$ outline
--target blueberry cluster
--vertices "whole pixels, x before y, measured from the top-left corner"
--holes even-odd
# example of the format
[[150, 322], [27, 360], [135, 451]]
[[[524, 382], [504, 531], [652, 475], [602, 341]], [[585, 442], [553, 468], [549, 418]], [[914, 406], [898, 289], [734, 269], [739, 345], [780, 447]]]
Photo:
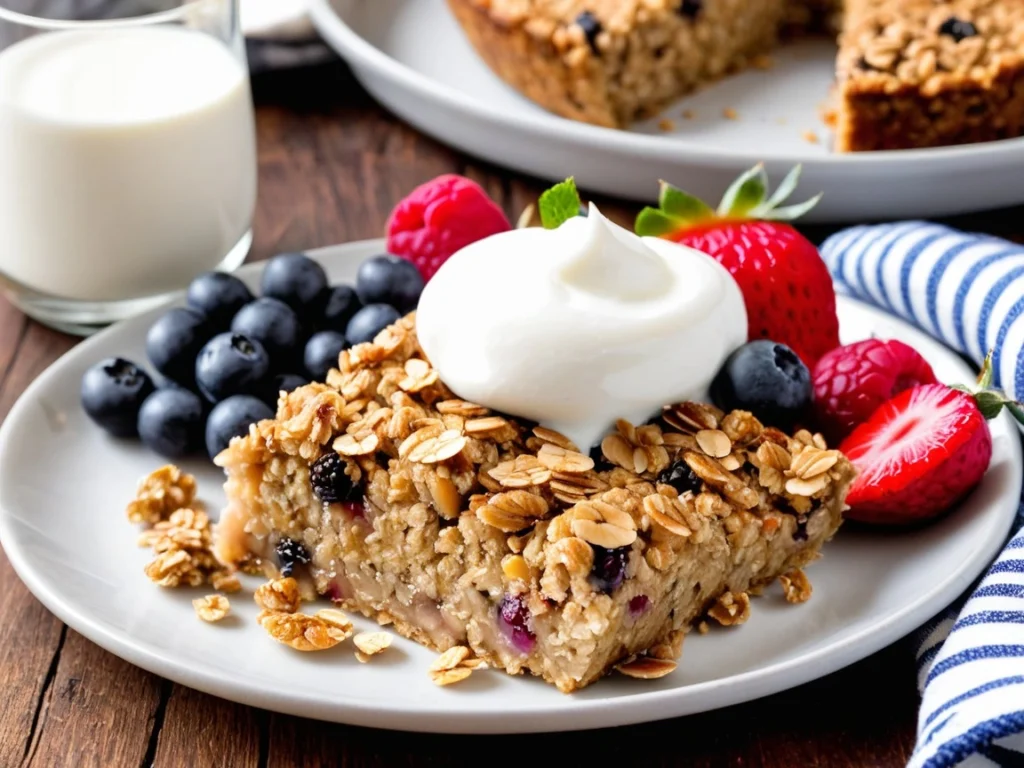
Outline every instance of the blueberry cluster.
[[280, 391], [290, 391], [313, 380], [323, 380], [343, 349], [373, 339], [380, 331], [416, 307], [424, 282], [417, 268], [408, 261], [385, 253], [361, 264], [355, 285], [331, 285], [321, 265], [302, 253], [289, 253], [272, 258], [264, 268], [258, 297], [237, 276], [215, 271], [196, 277], [186, 292], [186, 306], [173, 308], [156, 320], [146, 335], [146, 355], [161, 379], [158, 387], [140, 364], [121, 358], [106, 359], [85, 372], [80, 388], [83, 408], [95, 423], [117, 437], [139, 437], [146, 446], [163, 456], [178, 459], [204, 450], [211, 459], [224, 449], [233, 437], [245, 434], [253, 423], [272, 417]]

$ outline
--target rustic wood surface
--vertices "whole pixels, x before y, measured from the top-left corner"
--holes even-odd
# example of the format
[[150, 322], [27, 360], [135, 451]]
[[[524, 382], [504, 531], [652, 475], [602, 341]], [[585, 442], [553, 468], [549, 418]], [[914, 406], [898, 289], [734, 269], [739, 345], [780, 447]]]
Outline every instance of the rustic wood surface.
[[[736, 766], [850, 768], [903, 766], [913, 746], [917, 698], [914, 685], [911, 647], [905, 640], [846, 670], [786, 693], [717, 712], [642, 726], [580, 733], [523, 737], [451, 737], [393, 733], [322, 723], [241, 706], [178, 686], [119, 660], [61, 624], [29, 594], [0, 551], [0, 682], [4, 688], [0, 715], [0, 767], [226, 766], [231, 768], [349, 766], [443, 766], [488, 764], [494, 755], [507, 754], [541, 764], [549, 749], [565, 747], [579, 765]], [[481, 182], [514, 218], [546, 185], [473, 160], [424, 137], [377, 106], [340, 64], [260, 76], [254, 82], [258, 122], [260, 190], [252, 258], [381, 235], [389, 209], [415, 185], [443, 172], [463, 173]], [[0, 297], [0, 421], [33, 378], [78, 341], [29, 321]], [[1024, 230], [1024, 208], [964, 218], [953, 223], [970, 229], [1012, 236]], [[598, 198], [606, 213], [627, 221], [636, 207]]]

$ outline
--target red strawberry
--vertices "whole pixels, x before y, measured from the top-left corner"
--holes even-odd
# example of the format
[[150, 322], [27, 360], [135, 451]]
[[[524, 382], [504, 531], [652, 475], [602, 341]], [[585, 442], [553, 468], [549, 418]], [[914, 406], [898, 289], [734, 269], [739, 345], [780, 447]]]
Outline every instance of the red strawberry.
[[979, 482], [987, 469], [992, 455], [992, 438], [986, 421], [997, 417], [1004, 406], [1019, 423], [1024, 424], [1024, 407], [989, 388], [993, 377], [990, 354], [984, 363], [975, 389], [932, 383], [906, 390], [882, 405], [840, 445], [840, 451], [848, 457], [859, 472], [847, 496], [848, 518], [876, 524], [895, 525], [924, 521], [946, 512]]
[[636, 219], [636, 231], [639, 235], [665, 238], [698, 249], [714, 257], [734, 276], [743, 294], [747, 310], [749, 340], [766, 338], [792, 347], [812, 371], [821, 356], [839, 345], [834, 287], [827, 269], [815, 246], [785, 221], [797, 218], [815, 205], [820, 195], [802, 204], [778, 207], [798, 185], [800, 166], [796, 166], [769, 198], [765, 170], [760, 164], [737, 179], [724, 196], [717, 210], [663, 181], [658, 208], [645, 208]]
[[497, 233], [511, 230], [511, 225], [502, 211], [479, 185], [467, 178], [455, 175], [442, 175], [418, 187], [397, 205], [392, 212], [387, 225], [387, 251], [407, 259], [417, 266], [427, 282], [448, 258], [463, 247]]
[[881, 404], [903, 391], [917, 385], [933, 383], [937, 381], [931, 366], [915, 349], [897, 340], [868, 339], [827, 352], [819, 361], [813, 374], [814, 408], [819, 427], [831, 443], [838, 443], [858, 425], [866, 421]]

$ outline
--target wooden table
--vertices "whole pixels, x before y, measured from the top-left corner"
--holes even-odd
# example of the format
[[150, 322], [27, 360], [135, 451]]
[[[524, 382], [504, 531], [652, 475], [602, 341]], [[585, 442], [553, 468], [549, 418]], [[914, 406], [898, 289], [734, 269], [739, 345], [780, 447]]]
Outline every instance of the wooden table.
[[[652, 766], [903, 767], [913, 747], [917, 701], [910, 644], [905, 641], [832, 676], [776, 696], [721, 711], [642, 726], [590, 732], [524, 737], [451, 737], [394, 733], [315, 722], [237, 705], [178, 686], [121, 661], [63, 625], [30, 596], [0, 552], [0, 768], [207, 766], [420, 766], [485, 765], [495, 756], [509, 754], [537, 764], [551, 747], [567, 748], [579, 766]], [[254, 84], [258, 110], [260, 189], [253, 258], [381, 235], [389, 209], [412, 187], [440, 173], [453, 172], [476, 178], [513, 218], [546, 187], [543, 183], [484, 165], [425, 138], [378, 107], [340, 64], [308, 70], [260, 75]], [[28, 383], [78, 340], [35, 324], [0, 298], [0, 420]], [[964, 227], [1004, 234], [1020, 227], [1022, 208], [954, 221]], [[637, 208], [599, 199], [604, 212], [627, 221]]]

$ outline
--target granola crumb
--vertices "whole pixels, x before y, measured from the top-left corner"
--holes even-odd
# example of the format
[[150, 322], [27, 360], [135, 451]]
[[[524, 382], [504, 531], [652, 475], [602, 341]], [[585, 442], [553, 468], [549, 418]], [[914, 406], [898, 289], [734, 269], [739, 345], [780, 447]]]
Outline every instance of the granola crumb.
[[392, 642], [392, 635], [385, 632], [365, 632], [357, 634], [353, 639], [353, 642], [357, 649], [357, 659], [360, 654], [368, 659], [368, 658], [381, 653], [391, 646]]
[[708, 615], [724, 626], [735, 626], [745, 623], [750, 615], [750, 600], [748, 594], [743, 592], [736, 594], [727, 591], [719, 597], [714, 606], [708, 611]]
[[285, 613], [297, 613], [301, 605], [301, 598], [297, 581], [293, 576], [272, 580], [260, 586], [254, 593], [254, 600], [260, 608], [266, 611]]
[[659, 130], [663, 132], [670, 132], [674, 131], [676, 127], [674, 121], [668, 118], [664, 118], [659, 121], [658, 126]]
[[710, 627], [707, 621], [702, 620], [698, 623], [697, 628], [699, 634], [704, 635], [708, 634], [710, 630]]
[[228, 599], [222, 595], [215, 594], [195, 599], [191, 602], [197, 615], [202, 621], [210, 623], [218, 622], [227, 616], [230, 610], [230, 604]]
[[734, 121], [739, 119], [739, 114], [734, 108], [728, 107], [724, 109], [722, 114], [725, 119], [732, 120]]
[[812, 144], [816, 144], [820, 143], [820, 138], [817, 133], [811, 130], [803, 131], [802, 137], [805, 141]]
[[791, 603], [803, 603], [810, 599], [812, 592], [812, 587], [804, 572], [800, 569], [796, 569], [780, 576], [779, 580], [783, 588], [786, 600]]
[[440, 686], [452, 685], [468, 678], [474, 670], [481, 668], [485, 666], [483, 661], [474, 657], [471, 650], [465, 646], [454, 646], [443, 653], [433, 662], [428, 671], [429, 676], [434, 683]]
[[691, 120], [695, 119], [697, 115], [695, 111], [691, 109], [685, 109], [681, 114], [682, 118], [686, 120]]
[[[268, 611], [262, 611], [257, 618], [269, 635], [279, 642], [299, 651], [308, 652], [326, 650], [337, 645], [352, 635], [352, 626], [342, 612], [334, 610], [321, 610], [314, 616], [298, 613], [284, 613]], [[333, 615], [338, 614], [339, 618]]]
[[616, 666], [616, 670], [627, 676], [638, 679], [658, 679], [667, 675], [674, 671], [678, 665], [674, 661], [647, 656], [640, 656]]
[[773, 57], [767, 54], [761, 54], [754, 57], [751, 61], [751, 65], [756, 69], [764, 71], [772, 69], [775, 63]]
[[175, 511], [190, 506], [195, 498], [196, 488], [195, 478], [190, 474], [182, 472], [177, 466], [169, 464], [156, 470], [141, 480], [138, 485], [135, 498], [128, 504], [126, 512], [129, 521], [135, 523], [146, 523], [152, 525], [168, 519]]

